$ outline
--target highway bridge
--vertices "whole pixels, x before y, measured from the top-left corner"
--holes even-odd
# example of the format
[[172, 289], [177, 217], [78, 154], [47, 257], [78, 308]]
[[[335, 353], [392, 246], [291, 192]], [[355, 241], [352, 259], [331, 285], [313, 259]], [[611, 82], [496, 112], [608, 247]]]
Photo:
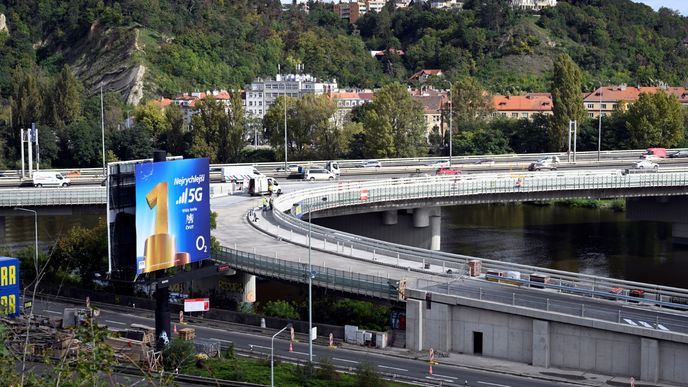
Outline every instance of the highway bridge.
[[[225, 247], [217, 258], [245, 272], [306, 283], [306, 262], [309, 256], [314, 263], [315, 285], [388, 299], [398, 299], [400, 295], [407, 298], [407, 344], [417, 350], [432, 346], [440, 350], [476, 353], [541, 365], [585, 369], [619, 375], [638, 368], [644, 380], [678, 382], [688, 380], [682, 367], [668, 365], [667, 356], [684, 361], [688, 358], [688, 319], [685, 314], [668, 308], [685, 308], [680, 301], [688, 299], [686, 290], [509, 264], [481, 259], [482, 270], [469, 276], [469, 262], [475, 258], [397, 245], [315, 226], [302, 220], [304, 214], [320, 217], [345, 213], [382, 212], [383, 224], [392, 225], [399, 211], [412, 211], [419, 227], [435, 228], [436, 212], [426, 209], [459, 204], [498, 201], [524, 201], [566, 198], [653, 197], [683, 197], [688, 189], [688, 171], [675, 170], [655, 173], [625, 174], [617, 169], [527, 173], [523, 172], [476, 174], [446, 177], [402, 178], [316, 185], [287, 194], [275, 200], [276, 211], [258, 214], [256, 221], [247, 215], [257, 206], [256, 200], [240, 196], [218, 197], [212, 201], [212, 210], [219, 213], [218, 228], [215, 234]], [[104, 200], [102, 187], [90, 187], [83, 190], [53, 190], [57, 195], [43, 195], [47, 190], [18, 190], [10, 194], [0, 193], [0, 206], [80, 205]], [[563, 355], [562, 347], [574, 340], [598, 335], [599, 350], [578, 346], [575, 355]], [[638, 288], [646, 291], [642, 299], [609, 294], [611, 287]], [[489, 272], [519, 271], [519, 278], [492, 277]], [[549, 279], [533, 285], [534, 273]], [[594, 362], [581, 360], [592, 350]], [[623, 361], [614, 361], [617, 351], [624, 353]], [[439, 236], [432, 232], [432, 239], [439, 245]], [[70, 191], [78, 192], [69, 203]], [[482, 316], [472, 322], [470, 315]]]

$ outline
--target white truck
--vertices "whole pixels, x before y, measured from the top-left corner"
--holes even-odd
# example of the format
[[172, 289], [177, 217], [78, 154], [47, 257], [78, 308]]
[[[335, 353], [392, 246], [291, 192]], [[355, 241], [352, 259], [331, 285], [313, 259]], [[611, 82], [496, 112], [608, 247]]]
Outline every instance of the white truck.
[[341, 173], [340, 168], [337, 161], [328, 161], [325, 166], [324, 169], [328, 170], [328, 171], [333, 173], [335, 176], [339, 176]]
[[230, 166], [228, 167], [222, 167], [221, 170], [222, 182], [231, 182], [239, 184], [243, 184], [252, 178], [264, 176], [255, 167], [251, 166]]
[[45, 171], [37, 171], [33, 173], [32, 180], [34, 187], [48, 187], [52, 186], [57, 187], [65, 187], [71, 184], [71, 180], [63, 175], [59, 172]]
[[279, 195], [282, 193], [281, 188], [278, 183], [274, 178], [268, 177], [261, 175], [261, 176], [250, 178], [248, 184], [248, 191], [251, 196], [266, 195], [273, 195], [271, 194]]

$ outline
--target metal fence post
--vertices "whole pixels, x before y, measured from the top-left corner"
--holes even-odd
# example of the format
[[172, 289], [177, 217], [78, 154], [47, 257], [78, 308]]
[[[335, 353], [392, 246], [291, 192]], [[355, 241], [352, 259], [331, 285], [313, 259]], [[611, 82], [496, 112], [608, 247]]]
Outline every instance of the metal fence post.
[[546, 311], [549, 311], [550, 309], [550, 300], [548, 297], [546, 300]]
[[376, 261], [376, 251], [377, 250], [373, 249], [373, 256], [372, 260], [375, 261]]
[[515, 293], [512, 293], [512, 305], [516, 306], [514, 305], [516, 305], [516, 300]]
[[585, 308], [585, 304], [581, 304], [581, 317], [584, 317]]

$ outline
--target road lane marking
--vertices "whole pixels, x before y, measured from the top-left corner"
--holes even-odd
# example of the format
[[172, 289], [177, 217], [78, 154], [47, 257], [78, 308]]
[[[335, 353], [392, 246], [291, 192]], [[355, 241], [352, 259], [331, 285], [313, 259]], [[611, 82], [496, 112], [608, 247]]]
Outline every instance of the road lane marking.
[[381, 368], [393, 370], [405, 372], [408, 372], [408, 370], [406, 369], [394, 367], [382, 365], [378, 365], [379, 368]]
[[[306, 356], [310, 355], [309, 354], [309, 353], [294, 351], [293, 351], [290, 353], [298, 354]], [[316, 354], [313, 354], [313, 357], [316, 357]]]
[[624, 321], [625, 321], [629, 324], [634, 326], [638, 326], [638, 324], [637, 324], [632, 320], [625, 318], [624, 317]]
[[249, 346], [251, 349], [256, 348], [260, 348], [268, 350], [271, 350], [271, 347], [260, 346], [260, 345], [249, 344]]
[[233, 343], [233, 341], [224, 339], [216, 338], [210, 338], [209, 340], [219, 341], [222, 342]]
[[651, 328], [651, 329], [653, 328], [652, 325], [648, 324], [647, 322], [641, 321], [639, 319], [639, 323], [643, 326], [647, 328]]
[[456, 379], [458, 378], [450, 376], [435, 374], [433, 372], [433, 376], [439, 377], [441, 378]]
[[657, 327], [661, 330], [666, 331], [670, 331], [670, 330], [661, 324], [657, 324]]
[[424, 378], [431, 380], [444, 382], [453, 383], [456, 381], [452, 379], [448, 379], [432, 376], [427, 376]]
[[110, 320], [105, 320], [106, 323], [109, 323], [123, 325], [127, 325], [127, 324], [122, 322]]
[[479, 381], [477, 381], [478, 384], [482, 384], [487, 385], [498, 387], [511, 387], [508, 385], [498, 384], [494, 383]]
[[334, 357], [330, 358], [335, 361], [347, 362], [350, 363], [359, 364], [359, 362], [357, 361], [352, 360], [344, 359]]
[[63, 315], [63, 312], [54, 311], [50, 310], [44, 310], [45, 312], [54, 314]]

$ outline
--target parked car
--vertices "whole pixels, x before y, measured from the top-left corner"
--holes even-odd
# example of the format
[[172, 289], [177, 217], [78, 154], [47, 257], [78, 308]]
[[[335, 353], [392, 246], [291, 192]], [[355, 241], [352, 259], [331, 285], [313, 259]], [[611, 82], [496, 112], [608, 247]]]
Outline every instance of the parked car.
[[437, 160], [428, 165], [435, 168], [447, 167], [450, 167], [450, 163], [449, 160]]
[[637, 162], [633, 165], [634, 170], [635, 169], [653, 169], [657, 170], [659, 167], [659, 165], [649, 160], [644, 159]]
[[678, 151], [668, 155], [669, 158], [683, 158], [688, 157], [688, 150], [680, 150]]
[[[641, 289], [631, 289], [629, 292], [629, 296], [631, 297], [643, 299], [645, 294], [645, 291]], [[633, 302], [637, 302], [639, 301], [633, 300], [630, 301]]]
[[304, 177], [303, 179], [311, 181], [318, 180], [333, 180], [336, 178], [335, 174], [326, 170], [322, 168], [310, 168], [305, 170]]
[[457, 175], [462, 173], [462, 171], [456, 168], [445, 167], [441, 167], [437, 169], [436, 174], [437, 175]]
[[366, 168], [379, 168], [382, 166], [380, 161], [378, 160], [368, 160], [364, 162], [362, 162], [359, 166], [359, 167]]
[[528, 171], [532, 171], [551, 170], [555, 170], [557, 169], [556, 164], [552, 163], [534, 162], [536, 163], [531, 163], [528, 168]]
[[[296, 164], [289, 164], [287, 167], [287, 172], [298, 172], [298, 170], [299, 166]], [[274, 171], [279, 172], [283, 172], [285, 171], [284, 166], [280, 166], [280, 167], [275, 168]]]

